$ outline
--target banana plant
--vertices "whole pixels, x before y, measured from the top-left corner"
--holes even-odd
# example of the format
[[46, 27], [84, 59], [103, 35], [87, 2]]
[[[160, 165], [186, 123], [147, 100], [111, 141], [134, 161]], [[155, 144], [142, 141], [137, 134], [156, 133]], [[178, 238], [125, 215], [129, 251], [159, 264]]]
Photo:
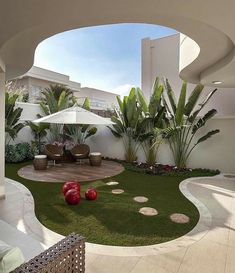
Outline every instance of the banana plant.
[[157, 153], [159, 146], [162, 142], [162, 136], [161, 129], [163, 129], [165, 125], [166, 115], [166, 108], [162, 102], [162, 95], [164, 90], [164, 86], [160, 84], [159, 78], [156, 78], [155, 82], [154, 82], [149, 103], [147, 103], [143, 94], [139, 88], [138, 91], [138, 99], [142, 110], [144, 115], [143, 121], [142, 121], [140, 126], [142, 129], [142, 133], [140, 139], [146, 158], [146, 162], [151, 165], [153, 165], [156, 163]]
[[26, 121], [26, 126], [29, 126], [31, 130], [34, 137], [34, 142], [31, 143], [37, 148], [37, 149], [39, 153], [42, 152], [43, 148], [43, 145], [46, 143], [42, 140], [46, 137], [47, 133], [47, 131], [50, 127], [49, 124], [43, 123], [36, 124], [30, 121], [28, 121], [27, 123]]
[[[50, 87], [49, 88], [45, 88], [43, 92], [42, 93], [42, 98], [40, 104], [40, 106], [45, 115], [49, 115], [65, 109], [71, 107], [76, 104], [76, 99], [73, 95], [72, 91], [64, 86], [60, 85], [56, 84], [58, 85], [50, 85]], [[50, 127], [50, 142], [63, 142], [63, 125], [57, 124], [51, 124]]]
[[23, 109], [21, 108], [16, 108], [16, 102], [18, 98], [18, 95], [16, 94], [10, 94], [7, 92], [6, 91], [5, 98], [5, 143], [8, 144], [9, 144], [10, 141], [15, 139], [17, 136], [19, 132], [24, 126], [24, 124], [19, 122]]
[[140, 127], [143, 116], [142, 108], [138, 100], [138, 91], [136, 88], [132, 88], [128, 96], [124, 96], [123, 100], [117, 95], [117, 99], [119, 106], [119, 110], [115, 109], [115, 112], [111, 119], [115, 124], [111, 127], [108, 126], [114, 136], [122, 139], [125, 151], [125, 159], [128, 163], [137, 160], [137, 152], [140, 146], [141, 125]]
[[168, 104], [164, 98], [164, 103], [170, 116], [170, 124], [168, 124], [169, 128], [168, 132], [165, 134], [165, 138], [167, 138], [174, 157], [175, 163], [178, 168], [185, 168], [188, 160], [192, 152], [196, 147], [198, 145], [219, 132], [219, 129], [212, 130], [208, 132], [203, 136], [197, 140], [195, 140], [196, 135], [200, 130], [207, 122], [209, 120], [216, 115], [217, 112], [216, 109], [212, 109], [203, 116], [199, 117], [201, 111], [212, 97], [216, 93], [217, 89], [212, 90], [204, 100], [200, 103], [200, 98], [203, 91], [204, 86], [200, 84], [196, 86], [190, 95], [186, 102], [187, 88], [187, 83], [183, 81], [181, 90], [178, 101], [176, 100], [174, 92], [167, 78], [164, 83], [168, 99]]

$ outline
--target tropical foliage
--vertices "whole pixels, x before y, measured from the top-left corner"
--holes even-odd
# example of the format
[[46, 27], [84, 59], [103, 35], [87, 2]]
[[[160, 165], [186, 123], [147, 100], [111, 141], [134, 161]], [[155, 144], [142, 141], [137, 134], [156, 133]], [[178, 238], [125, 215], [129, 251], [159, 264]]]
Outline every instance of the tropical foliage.
[[132, 88], [128, 96], [124, 96], [123, 100], [117, 95], [117, 99], [119, 106], [119, 110], [115, 109], [115, 115], [112, 116], [111, 120], [115, 123], [113, 127], [109, 127], [114, 136], [122, 139], [124, 145], [125, 153], [125, 158], [127, 162], [134, 162], [137, 158], [137, 152], [140, 146], [141, 127], [140, 126], [143, 119], [143, 114], [142, 107], [139, 103], [138, 96], [138, 89]]
[[15, 145], [7, 144], [5, 147], [5, 161], [8, 163], [16, 163], [31, 159], [32, 159], [33, 156], [31, 148], [29, 144], [27, 143], [19, 143]]
[[200, 103], [200, 99], [204, 86], [200, 84], [196, 86], [186, 101], [187, 89], [187, 83], [183, 82], [181, 90], [178, 101], [178, 103], [175, 97], [175, 94], [168, 80], [165, 80], [165, 86], [168, 99], [168, 104], [165, 103], [170, 117], [169, 127], [166, 136], [168, 138], [170, 147], [172, 151], [176, 166], [180, 168], [186, 167], [187, 161], [192, 152], [195, 148], [198, 145], [219, 132], [219, 129], [212, 130], [208, 132], [200, 138], [195, 140], [196, 135], [200, 130], [207, 122], [210, 119], [218, 112], [214, 109], [212, 109], [203, 116], [199, 118], [198, 116], [201, 112], [212, 96], [213, 96], [217, 89], [211, 91], [207, 97]]
[[[93, 126], [92, 128], [90, 125], [84, 125], [86, 124], [80, 125], [76, 124], [72, 125], [68, 125], [68, 124], [64, 126], [64, 128], [65, 134], [67, 139], [71, 140], [74, 144], [83, 144], [87, 138], [97, 133], [97, 128]], [[90, 102], [88, 98], [87, 97], [84, 101], [83, 105], [81, 107], [89, 111], [90, 109]]]
[[[76, 102], [76, 98], [73, 95], [72, 91], [64, 86], [62, 85], [50, 85], [50, 87], [45, 89], [42, 93], [42, 99], [40, 103], [41, 108], [46, 116], [68, 108], [73, 106]], [[50, 142], [63, 142], [63, 125], [57, 124], [51, 124], [50, 127]]]
[[47, 124], [42, 123], [38, 124], [31, 122], [30, 121], [26, 123], [30, 128], [34, 137], [34, 141], [32, 143], [32, 147], [33, 145], [34, 149], [37, 149], [38, 153], [42, 152], [43, 148], [43, 146], [45, 143], [46, 142], [42, 140], [46, 137], [47, 133], [47, 128], [48, 130], [50, 126]]
[[138, 88], [138, 100], [143, 113], [143, 119], [140, 125], [141, 129], [141, 135], [140, 139], [146, 158], [146, 162], [151, 165], [154, 165], [156, 162], [158, 148], [162, 141], [162, 133], [165, 126], [166, 116], [166, 108], [162, 102], [162, 94], [165, 88], [160, 83], [158, 78], [156, 78], [152, 90], [150, 100], [148, 105], [146, 102], [146, 100], [141, 90]]
[[8, 144], [9, 144], [10, 141], [15, 139], [17, 136], [19, 132], [24, 126], [24, 124], [19, 122], [23, 109], [21, 108], [17, 108], [16, 106], [16, 102], [18, 98], [18, 94], [10, 93], [6, 92], [5, 97], [5, 143]]
[[58, 84], [54, 85], [50, 85], [47, 89], [46, 87], [42, 92], [42, 98], [40, 104], [41, 107], [45, 115], [49, 115], [65, 109], [71, 107], [76, 103], [76, 99], [73, 95], [72, 91], [66, 87], [62, 85], [56, 85]]

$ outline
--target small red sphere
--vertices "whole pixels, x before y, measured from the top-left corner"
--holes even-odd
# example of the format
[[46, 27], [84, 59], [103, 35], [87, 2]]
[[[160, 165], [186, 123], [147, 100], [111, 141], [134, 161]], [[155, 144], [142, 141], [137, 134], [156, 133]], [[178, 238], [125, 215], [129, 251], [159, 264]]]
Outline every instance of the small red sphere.
[[87, 200], [96, 200], [98, 195], [97, 191], [95, 189], [91, 188], [89, 189], [85, 192], [85, 196]]
[[68, 190], [73, 189], [78, 190], [76, 191], [80, 192], [80, 184], [78, 182], [74, 181], [68, 181], [65, 183], [64, 184], [62, 188], [62, 191], [64, 195], [66, 194]]
[[80, 197], [80, 192], [78, 192], [78, 191], [74, 189], [71, 189], [67, 191], [65, 195], [65, 200], [67, 203], [67, 204], [71, 205], [75, 205], [79, 203], [81, 198]]

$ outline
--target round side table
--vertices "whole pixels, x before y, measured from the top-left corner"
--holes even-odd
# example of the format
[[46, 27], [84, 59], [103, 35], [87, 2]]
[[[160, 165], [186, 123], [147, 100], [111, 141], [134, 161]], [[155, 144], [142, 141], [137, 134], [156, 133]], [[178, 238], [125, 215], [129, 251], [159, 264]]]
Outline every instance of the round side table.
[[46, 170], [47, 168], [47, 156], [45, 155], [37, 155], [34, 157], [33, 166], [34, 164], [34, 169], [37, 170]]
[[102, 162], [101, 153], [99, 152], [92, 152], [94, 153], [90, 153], [89, 159], [91, 167], [92, 166], [100, 166]]

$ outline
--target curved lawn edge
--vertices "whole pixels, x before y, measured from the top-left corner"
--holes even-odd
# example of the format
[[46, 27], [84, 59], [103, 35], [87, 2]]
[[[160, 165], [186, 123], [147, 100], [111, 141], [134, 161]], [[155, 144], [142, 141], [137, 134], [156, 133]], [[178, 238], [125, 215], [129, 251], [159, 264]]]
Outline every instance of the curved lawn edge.
[[[179, 188], [182, 193], [189, 201], [195, 205], [199, 212], [199, 220], [194, 228], [186, 234], [176, 239], [163, 243], [144, 246], [133, 246], [129, 247], [121, 246], [112, 246], [90, 243], [86, 243], [86, 251], [94, 254], [116, 256], [141, 256], [156, 255], [178, 250], [183, 247], [186, 247], [198, 241], [209, 231], [211, 224], [211, 215], [206, 206], [191, 193], [188, 187], [195, 182], [197, 183], [201, 180], [208, 180], [215, 179], [216, 176], [212, 177], [199, 177], [187, 178], [180, 183]], [[11, 183], [14, 184], [24, 197], [24, 212], [23, 219], [25, 223], [36, 237], [42, 242], [49, 246], [60, 240], [63, 236], [45, 227], [37, 218], [35, 214], [35, 205], [33, 197], [30, 191], [25, 186], [20, 183], [10, 179], [6, 179]]]

